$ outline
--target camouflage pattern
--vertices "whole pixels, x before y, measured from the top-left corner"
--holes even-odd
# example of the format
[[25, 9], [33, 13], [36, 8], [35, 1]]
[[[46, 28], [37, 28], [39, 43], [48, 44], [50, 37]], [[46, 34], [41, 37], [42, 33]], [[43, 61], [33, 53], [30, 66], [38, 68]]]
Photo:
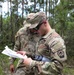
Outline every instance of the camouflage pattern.
[[[18, 51], [22, 50], [30, 53], [33, 54], [36, 52], [36, 48], [35, 45], [36, 47], [36, 42], [37, 42], [39, 38], [37, 34], [31, 34], [29, 29], [28, 29], [31, 24], [29, 23], [25, 20], [23, 23], [24, 27], [20, 28], [18, 32], [17, 32], [15, 36], [15, 40], [14, 51]], [[22, 75], [33, 75], [32, 70], [33, 72], [33, 68], [26, 68], [22, 62], [23, 60], [20, 59], [18, 62], [15, 73], [14, 75], [19, 75], [17, 74]], [[35, 13], [31, 13], [27, 15], [27, 19], [30, 19], [34, 14]], [[15, 60], [14, 58], [10, 58], [10, 64], [13, 64]]]
[[26, 19], [23, 23], [25, 29], [29, 27], [31, 24], [26, 22]]
[[39, 43], [38, 41], [37, 52], [35, 52], [39, 55], [41, 55], [45, 57], [53, 59], [52, 60], [52, 62], [43, 62], [33, 61], [31, 65], [32, 66], [37, 65], [38, 67], [39, 71], [40, 72], [36, 73], [36, 75], [40, 74], [41, 75], [62, 75], [63, 64], [61, 63], [67, 59], [66, 52], [66, 48], [64, 44], [64, 40], [60, 37], [61, 36], [54, 31], [56, 30], [51, 30], [50, 32], [40, 39]]
[[[23, 50], [23, 51], [29, 52], [29, 53], [34, 54], [36, 52], [35, 50], [36, 50], [36, 47], [35, 46], [36, 46], [36, 43], [38, 41], [38, 38], [39, 38], [37, 34], [36, 35], [32, 35], [27, 28], [22, 27], [17, 33], [15, 36], [15, 45], [14, 45], [14, 51], [20, 51], [20, 50]], [[31, 73], [33, 70], [30, 69], [28, 70], [28, 68], [27, 68], [27, 71], [25, 70], [25, 67], [24, 67], [24, 70], [21, 71], [21, 69], [23, 69], [24, 64], [22, 63], [23, 60], [20, 59], [20, 60], [18, 61], [17, 68], [19, 68], [19, 69], [17, 69], [15, 75], [17, 75], [18, 72], [20, 70], [20, 72], [19, 75], [25, 75], [25, 74], [20, 74], [20, 73], [24, 73], [26, 71], [27, 72], [28, 71], [28, 74], [30, 72], [30, 75], [31, 75]], [[14, 58], [10, 58], [10, 64], [12, 64], [15, 60]], [[20, 67], [20, 68], [19, 67]]]
[[35, 28], [43, 19], [47, 19], [47, 18], [44, 12], [39, 12], [35, 13], [33, 16], [32, 15], [30, 19], [26, 19], [27, 22], [31, 24], [30, 28]]
[[[36, 50], [37, 48], [36, 53], [37, 55], [41, 55], [48, 58], [52, 60], [52, 62], [48, 62], [36, 61], [33, 60], [31, 63], [30, 67], [37, 66], [37, 68], [35, 70], [35, 75], [62, 75], [63, 64], [61, 63], [67, 59], [66, 52], [66, 48], [64, 42], [64, 41], [60, 36], [58, 33], [57, 34], [53, 28], [51, 31], [41, 38], [37, 44], [37, 46]], [[47, 18], [44, 12], [38, 12], [32, 16], [31, 19], [29, 19], [25, 20], [31, 24], [30, 28], [36, 28], [40, 23], [41, 22], [45, 19], [46, 21]]]
[[[34, 53], [38, 55], [41, 55], [50, 59], [51, 57], [52, 61], [53, 62], [47, 62], [37, 61], [33, 60], [31, 63], [30, 67], [26, 69], [28, 70], [28, 72], [33, 70], [29, 70], [32, 69], [34, 69], [31, 67], [34, 67], [35, 73], [35, 75], [62, 75], [62, 68], [63, 70], [62, 62], [66, 60], [67, 59], [66, 52], [66, 48], [64, 44], [64, 40], [60, 37], [61, 36], [54, 31], [56, 30], [52, 30], [47, 34], [41, 38], [37, 44], [35, 43], [39, 40], [35, 39], [38, 37], [28, 33], [29, 32], [24, 30], [24, 29], [22, 30], [21, 30], [17, 33], [16, 38], [16, 40], [14, 48], [15, 51], [19, 50], [23, 50], [29, 52]], [[46, 19], [46, 15], [42, 12], [39, 12], [37, 13], [32, 16], [30, 17], [32, 18], [27, 18], [27, 20], [25, 20], [31, 24], [30, 28], [34, 28], [44, 19]], [[21, 64], [22, 62], [20, 61], [18, 65], [18, 66], [21, 65], [19, 66], [23, 66], [25, 65]], [[26, 74], [27, 71], [25, 71]], [[35, 46], [36, 44], [36, 48]], [[30, 40], [32, 41], [29, 41]]]
[[34, 73], [33, 68], [29, 69], [25, 67], [20, 67], [22, 68], [17, 68], [13, 75], [34, 75]]

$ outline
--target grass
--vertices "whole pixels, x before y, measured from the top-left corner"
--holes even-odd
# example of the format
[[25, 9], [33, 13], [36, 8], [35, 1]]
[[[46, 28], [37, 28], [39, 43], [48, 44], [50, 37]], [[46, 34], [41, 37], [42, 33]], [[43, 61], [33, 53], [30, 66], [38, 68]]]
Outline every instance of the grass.
[[64, 68], [63, 72], [64, 74], [65, 75], [74, 75], [74, 69], [68, 68]]
[[63, 74], [66, 75], [74, 75], [74, 68], [72, 67], [66, 67], [70, 65], [66, 65], [63, 70]]

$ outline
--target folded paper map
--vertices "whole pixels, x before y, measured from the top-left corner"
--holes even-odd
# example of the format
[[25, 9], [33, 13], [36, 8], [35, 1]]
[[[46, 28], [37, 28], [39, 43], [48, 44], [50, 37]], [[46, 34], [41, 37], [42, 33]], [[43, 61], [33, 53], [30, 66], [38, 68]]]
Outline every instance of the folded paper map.
[[16, 58], [24, 59], [28, 57], [26, 55], [24, 56], [20, 54], [19, 54], [16, 52], [12, 50], [7, 46], [6, 46], [4, 50], [3, 49], [2, 54], [4, 54], [11, 57]]

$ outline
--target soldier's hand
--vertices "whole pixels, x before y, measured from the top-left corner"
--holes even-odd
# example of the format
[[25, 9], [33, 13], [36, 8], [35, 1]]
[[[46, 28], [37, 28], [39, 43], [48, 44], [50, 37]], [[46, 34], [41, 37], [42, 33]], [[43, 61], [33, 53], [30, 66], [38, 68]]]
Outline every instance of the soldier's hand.
[[14, 71], [14, 65], [12, 63], [10, 66], [10, 72], [13, 73]]
[[18, 51], [16, 52], [22, 55], [26, 55], [26, 51]]
[[33, 60], [31, 58], [28, 58], [24, 59], [23, 64], [24, 62], [25, 66], [30, 66]]

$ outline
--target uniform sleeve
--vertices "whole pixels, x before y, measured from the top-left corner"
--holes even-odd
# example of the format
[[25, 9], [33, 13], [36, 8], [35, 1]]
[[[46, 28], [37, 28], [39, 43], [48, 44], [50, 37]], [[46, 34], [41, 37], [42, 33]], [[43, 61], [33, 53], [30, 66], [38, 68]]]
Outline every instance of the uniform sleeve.
[[55, 72], [56, 74], [57, 69], [54, 62], [48, 62], [36, 61], [32, 61], [31, 66], [31, 67], [36, 66], [37, 70], [38, 70], [37, 73], [40, 73], [46, 75], [50, 75], [54, 73]]
[[20, 50], [21, 43], [20, 42], [20, 36], [16, 36], [15, 39], [14, 51], [16, 51]]
[[60, 37], [56, 38], [52, 38], [54, 39], [52, 40], [48, 43], [49, 47], [50, 49], [51, 47], [51, 57], [55, 59], [58, 59], [60, 61], [65, 61], [67, 58], [66, 51], [66, 47], [64, 43], [64, 40]]
[[[17, 33], [15, 37], [15, 42], [14, 49], [12, 50], [16, 51], [20, 50], [20, 38]], [[15, 60], [15, 58], [9, 57], [9, 62], [10, 60], [9, 64], [13, 64]]]

